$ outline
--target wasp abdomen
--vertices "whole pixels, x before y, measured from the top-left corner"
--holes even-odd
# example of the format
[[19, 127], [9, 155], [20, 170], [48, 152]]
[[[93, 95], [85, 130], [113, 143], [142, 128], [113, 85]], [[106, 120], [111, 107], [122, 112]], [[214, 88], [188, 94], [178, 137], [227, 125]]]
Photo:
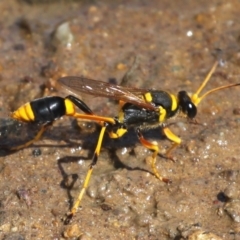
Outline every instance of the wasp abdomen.
[[19, 108], [11, 114], [12, 117], [17, 120], [28, 122], [39, 122], [44, 123], [51, 122], [61, 117], [66, 114], [66, 112], [65, 99], [57, 96], [51, 96], [53, 97], [48, 97], [37, 99], [27, 103]]
[[39, 122], [51, 122], [65, 115], [66, 111], [65, 102], [64, 98], [63, 98], [56, 96], [51, 96], [53, 97], [48, 97], [37, 99], [31, 102], [30, 101], [31, 108], [33, 112], [35, 118], [34, 121]]

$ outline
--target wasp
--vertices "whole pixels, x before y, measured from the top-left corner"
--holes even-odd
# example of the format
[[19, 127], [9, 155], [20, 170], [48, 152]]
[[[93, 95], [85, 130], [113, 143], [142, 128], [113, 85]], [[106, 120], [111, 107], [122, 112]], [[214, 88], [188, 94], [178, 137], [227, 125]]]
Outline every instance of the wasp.
[[[159, 150], [158, 143], [146, 140], [141, 132], [145, 129], [161, 127], [163, 134], [174, 144], [166, 151], [166, 156], [170, 158], [170, 152], [179, 145], [181, 144], [181, 139], [177, 136], [169, 129], [168, 124], [169, 120], [179, 117], [183, 117], [191, 120], [195, 118], [197, 114], [197, 106], [206, 96], [213, 92], [232, 87], [239, 86], [240, 83], [230, 84], [209, 90], [201, 96], [199, 96], [201, 92], [210, 79], [218, 65], [219, 61], [216, 61], [204, 80], [195, 93], [191, 95], [184, 91], [179, 91], [177, 95], [171, 93], [163, 90], [142, 89], [136, 88], [125, 87], [83, 77], [71, 76], [62, 77], [57, 82], [71, 92], [76, 94], [85, 93], [90, 95], [111, 98], [119, 101], [120, 110], [117, 117], [107, 117], [95, 115], [91, 109], [80, 99], [72, 95], [63, 98], [58, 96], [45, 97], [29, 102], [22, 106], [11, 114], [14, 119], [27, 122], [36, 122], [41, 123], [41, 128], [35, 137], [30, 141], [22, 145], [12, 148], [12, 150], [17, 150], [28, 146], [38, 140], [49, 126], [57, 119], [65, 115], [73, 118], [91, 120], [97, 122], [101, 127], [101, 129], [94, 154], [83, 184], [82, 188], [73, 206], [65, 219], [65, 223], [68, 223], [76, 212], [87, 188], [92, 174], [93, 168], [96, 165], [105, 133], [107, 132], [110, 138], [120, 138], [131, 128], [135, 128], [139, 140], [143, 146], [153, 151], [151, 163], [153, 174], [160, 180], [169, 184], [170, 180], [164, 177], [158, 172], [155, 164]], [[76, 108], [77, 108], [84, 113], [79, 113]]]

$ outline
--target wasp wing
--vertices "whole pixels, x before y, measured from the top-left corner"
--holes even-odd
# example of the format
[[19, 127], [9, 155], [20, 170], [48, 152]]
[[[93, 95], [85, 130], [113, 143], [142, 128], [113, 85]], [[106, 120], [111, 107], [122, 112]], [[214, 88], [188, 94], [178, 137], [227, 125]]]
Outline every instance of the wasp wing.
[[142, 99], [140, 95], [145, 93], [149, 91], [145, 89], [143, 89], [133, 88], [116, 85], [83, 77], [71, 76], [67, 76], [59, 79], [58, 82], [71, 92], [77, 94], [81, 93], [85, 93], [91, 95], [110, 98], [112, 99], [121, 100], [125, 102], [131, 103], [142, 108], [148, 109], [151, 110], [156, 110], [156, 108], [153, 104], [145, 102], [143, 98]]

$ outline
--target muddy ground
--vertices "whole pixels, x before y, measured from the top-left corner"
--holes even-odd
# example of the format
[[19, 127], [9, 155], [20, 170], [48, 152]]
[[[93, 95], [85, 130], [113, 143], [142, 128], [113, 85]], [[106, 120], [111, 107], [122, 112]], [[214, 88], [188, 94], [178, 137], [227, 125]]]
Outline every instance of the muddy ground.
[[[157, 141], [161, 150], [157, 160], [158, 171], [164, 176], [172, 180], [172, 184], [165, 184], [154, 177], [149, 162], [150, 151], [141, 146], [133, 129], [121, 139], [113, 140], [105, 137], [98, 163], [94, 170], [87, 193], [84, 197], [81, 206], [70, 225], [64, 225], [62, 219], [78, 195], [90, 162], [98, 138], [99, 128], [94, 124], [64, 117], [59, 120], [44, 134], [43, 138], [31, 146], [19, 151], [9, 151], [5, 149], [25, 142], [38, 131], [39, 126], [19, 123], [10, 119], [9, 113], [25, 103], [39, 97], [54, 95], [65, 96], [69, 93], [56, 89], [56, 81], [59, 77], [68, 75], [85, 76], [95, 79], [120, 83], [128, 71], [127, 82], [128, 86], [169, 90], [176, 95], [179, 90], [195, 92], [217, 58], [223, 58], [222, 64], [215, 72], [205, 91], [219, 86], [240, 82], [240, 29], [239, 16], [240, 2], [236, 0], [192, 1], [145, 0], [125, 1], [18, 1], [0, 1], [0, 132], [0, 239], [105, 239], [176, 239], [202, 239], [240, 239], [240, 159], [239, 155], [240, 129], [240, 88], [237, 87], [214, 93], [202, 101], [198, 108], [197, 125], [180, 119], [169, 128], [184, 141], [173, 153], [176, 162], [161, 157], [171, 144], [167, 139], [162, 136], [160, 128], [146, 132], [144, 136], [148, 139]], [[109, 99], [81, 96], [84, 100], [97, 114], [105, 116], [116, 116], [118, 109], [116, 103]], [[133, 71], [128, 72], [135, 61]]]

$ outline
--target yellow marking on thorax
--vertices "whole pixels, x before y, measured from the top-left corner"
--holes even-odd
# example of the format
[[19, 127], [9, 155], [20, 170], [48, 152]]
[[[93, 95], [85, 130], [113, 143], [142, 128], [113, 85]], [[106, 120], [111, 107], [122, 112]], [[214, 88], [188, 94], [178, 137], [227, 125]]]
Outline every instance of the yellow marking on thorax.
[[152, 96], [150, 92], [148, 92], [144, 94], [144, 97], [147, 103], [148, 101], [149, 103], [152, 102]]
[[176, 96], [172, 94], [169, 94], [172, 100], [172, 105], [171, 109], [172, 111], [176, 110], [178, 106], [178, 102]]
[[75, 108], [73, 103], [69, 99], [65, 99], [64, 101], [66, 110], [66, 115], [71, 116], [73, 116], [75, 113]]
[[123, 106], [127, 103], [124, 101], [120, 100], [119, 103], [119, 108], [118, 119], [120, 123], [123, 123], [124, 121], [124, 117], [125, 119], [123, 108], [122, 110]]
[[166, 111], [161, 105], [159, 108], [159, 122], [161, 123], [165, 121], [166, 119]]
[[121, 108], [118, 115], [118, 119], [120, 123], [123, 123], [124, 121], [124, 116], [125, 118], [124, 113], [124, 112]]
[[25, 104], [19, 108], [11, 114], [11, 117], [17, 120], [29, 122], [30, 121], [34, 121], [35, 119], [35, 117], [33, 111], [29, 102]]

